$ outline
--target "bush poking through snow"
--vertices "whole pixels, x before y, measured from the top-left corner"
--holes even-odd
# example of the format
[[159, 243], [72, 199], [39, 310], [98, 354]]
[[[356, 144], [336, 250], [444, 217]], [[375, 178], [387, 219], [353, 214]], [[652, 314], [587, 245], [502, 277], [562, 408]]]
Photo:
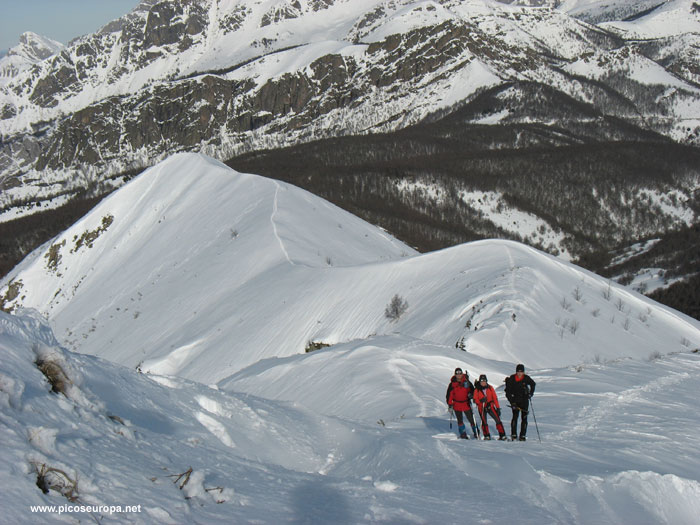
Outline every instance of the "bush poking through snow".
[[570, 311], [572, 310], [571, 306], [573, 305], [567, 301], [566, 297], [563, 297], [562, 301], [560, 303], [561, 308], [566, 311]]
[[44, 463], [40, 463], [32, 462], [37, 474], [37, 480], [36, 484], [45, 495], [51, 490], [55, 490], [72, 502], [77, 501], [79, 497], [77, 481], [77, 476], [73, 480], [65, 471], [56, 468], [50, 467]]
[[321, 341], [308, 341], [307, 346], [306, 344], [305, 352], [308, 353], [327, 347], [332, 346], [329, 344], [325, 343]]
[[577, 287], [572, 291], [572, 295], [574, 299], [578, 302], [582, 302], [583, 294], [579, 286], [575, 286]]
[[47, 359], [38, 358], [35, 363], [38, 368], [44, 375], [52, 386], [52, 392], [57, 393], [61, 393], [68, 398], [67, 390], [72, 383], [60, 365], [54, 361]]
[[385, 317], [389, 319], [390, 321], [395, 322], [407, 311], [408, 307], [408, 302], [397, 294], [396, 293], [385, 310]]
[[189, 467], [188, 470], [180, 474], [174, 474], [167, 477], [173, 477], [177, 478], [173, 482], [174, 484], [178, 484], [182, 478], [182, 482], [179, 486], [180, 491], [186, 486], [189, 481], [193, 471], [193, 467]]

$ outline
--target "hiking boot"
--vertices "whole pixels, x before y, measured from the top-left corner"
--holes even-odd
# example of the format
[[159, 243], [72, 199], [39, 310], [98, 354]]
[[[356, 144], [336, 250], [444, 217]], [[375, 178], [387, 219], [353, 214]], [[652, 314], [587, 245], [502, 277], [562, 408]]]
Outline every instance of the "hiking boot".
[[460, 438], [465, 439], [469, 439], [466, 433], [467, 432], [463, 432], [460, 434]]
[[524, 436], [520, 436], [519, 439], [519, 441], [526, 441], [526, 437]]
[[503, 441], [507, 439], [505, 434], [503, 434], [499, 436], [499, 440]]
[[517, 441], [518, 438], [517, 435], [511, 435], [511, 440], [513, 441]]
[[491, 436], [489, 435], [485, 435], [484, 438], [484, 440], [491, 440]]

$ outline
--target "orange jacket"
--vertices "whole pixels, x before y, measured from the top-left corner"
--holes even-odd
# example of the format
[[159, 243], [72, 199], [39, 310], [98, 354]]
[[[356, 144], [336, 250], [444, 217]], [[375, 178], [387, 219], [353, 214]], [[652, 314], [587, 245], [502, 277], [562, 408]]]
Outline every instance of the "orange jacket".
[[500, 408], [496, 392], [492, 386], [488, 385], [482, 390], [480, 385], [477, 385], [474, 390], [473, 399], [477, 404], [480, 411], [485, 404], [492, 403], [495, 408]]

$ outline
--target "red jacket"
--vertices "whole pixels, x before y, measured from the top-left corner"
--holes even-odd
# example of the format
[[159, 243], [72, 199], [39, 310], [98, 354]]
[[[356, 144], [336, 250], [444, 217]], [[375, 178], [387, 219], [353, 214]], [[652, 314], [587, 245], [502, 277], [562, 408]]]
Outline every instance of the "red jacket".
[[482, 410], [484, 404], [493, 403], [494, 408], [500, 408], [500, 407], [496, 393], [494, 389], [491, 385], [487, 385], [483, 390], [479, 387], [475, 388], [473, 396], [474, 401], [477, 403], [479, 410]]
[[448, 395], [447, 402], [454, 410], [461, 411], [467, 411], [471, 410], [470, 395], [473, 391], [473, 388], [470, 382], [463, 375], [463, 379], [459, 382], [454, 375], [451, 384], [448, 388]]

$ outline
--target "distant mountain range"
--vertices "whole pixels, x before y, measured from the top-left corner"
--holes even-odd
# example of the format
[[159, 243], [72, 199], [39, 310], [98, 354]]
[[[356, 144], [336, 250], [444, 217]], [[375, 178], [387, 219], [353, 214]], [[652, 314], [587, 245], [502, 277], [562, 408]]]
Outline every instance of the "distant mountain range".
[[[692, 0], [656, 2], [571, 2], [511, 5], [484, 0], [340, 0], [160, 2], [143, 1], [134, 11], [27, 68], [0, 86], [0, 220], [14, 241], [3, 247], [5, 272], [27, 251], [60, 230], [51, 230], [56, 214], [68, 216], [64, 228], [96, 200], [148, 166], [176, 151], [201, 151], [251, 171], [265, 173], [317, 191], [322, 176], [325, 197], [390, 230], [422, 250], [488, 236], [516, 238], [571, 259], [608, 251], [697, 224], [700, 122], [700, 10]], [[316, 175], [304, 175], [304, 153], [311, 150], [310, 165]], [[296, 156], [303, 160], [290, 171], [286, 164]]]

